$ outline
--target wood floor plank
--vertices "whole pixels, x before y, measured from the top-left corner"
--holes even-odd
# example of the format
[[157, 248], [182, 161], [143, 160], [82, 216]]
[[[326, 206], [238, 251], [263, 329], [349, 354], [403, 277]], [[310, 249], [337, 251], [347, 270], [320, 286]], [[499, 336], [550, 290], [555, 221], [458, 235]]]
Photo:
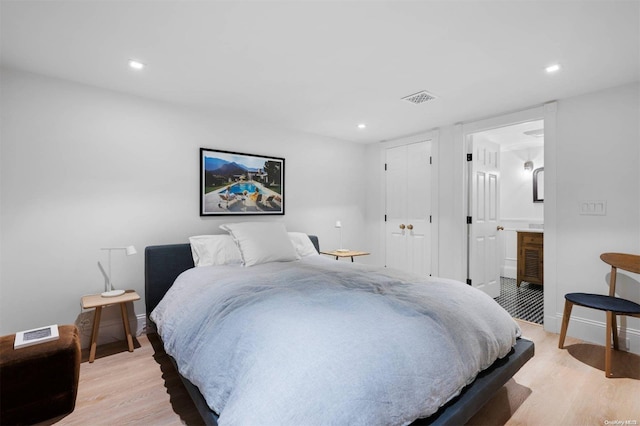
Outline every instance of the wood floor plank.
[[613, 364], [616, 378], [604, 378], [604, 347], [585, 343], [573, 338], [567, 337], [564, 349], [558, 349], [558, 334], [545, 332], [541, 326], [519, 320], [524, 335], [535, 342], [535, 356], [513, 378], [505, 387], [507, 393], [528, 393], [521, 386], [529, 390], [528, 394], [521, 402], [514, 396], [508, 421], [496, 415], [504, 408], [504, 398], [499, 393], [468, 423], [475, 425], [603, 425], [618, 420], [631, 420], [640, 424], [640, 405], [637, 400], [640, 393], [640, 356], [623, 352], [616, 352]]
[[[468, 425], [521, 425], [525, 426], [570, 425], [604, 425], [608, 421], [634, 421], [640, 426], [640, 357], [631, 353], [614, 352], [613, 364], [615, 378], [604, 378], [604, 347], [590, 344], [568, 337], [564, 349], [558, 349], [558, 334], [545, 332], [541, 326], [519, 320], [524, 336], [536, 342], [535, 355], [470, 421]], [[79, 390], [74, 413], [42, 424], [73, 425], [199, 425], [203, 424], [178, 375], [155, 335], [137, 337], [136, 348], [133, 353], [128, 352], [126, 344], [98, 349], [98, 354], [94, 363], [81, 363]]]

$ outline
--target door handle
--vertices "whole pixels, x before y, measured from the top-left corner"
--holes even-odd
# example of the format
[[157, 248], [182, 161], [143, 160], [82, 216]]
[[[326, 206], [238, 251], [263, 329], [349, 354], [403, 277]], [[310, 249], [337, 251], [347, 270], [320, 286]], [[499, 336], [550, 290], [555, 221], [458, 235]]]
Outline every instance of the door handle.
[[407, 229], [412, 230], [413, 229], [413, 225], [412, 224], [408, 224], [410, 225], [407, 225]]
[[405, 225], [404, 224], [400, 224], [399, 227], [402, 231], [403, 230], [405, 229]]
[[502, 226], [497, 226], [497, 230], [499, 231], [503, 231], [504, 229], [504, 227]]

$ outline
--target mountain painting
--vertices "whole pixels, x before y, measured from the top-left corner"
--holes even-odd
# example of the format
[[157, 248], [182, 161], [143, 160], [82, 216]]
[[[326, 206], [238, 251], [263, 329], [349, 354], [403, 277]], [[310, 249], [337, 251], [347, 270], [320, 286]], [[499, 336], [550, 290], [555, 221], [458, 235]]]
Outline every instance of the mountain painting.
[[284, 215], [284, 158], [273, 157], [201, 148], [200, 153], [201, 180], [200, 189], [200, 216], [219, 215], [259, 215], [268, 214]]

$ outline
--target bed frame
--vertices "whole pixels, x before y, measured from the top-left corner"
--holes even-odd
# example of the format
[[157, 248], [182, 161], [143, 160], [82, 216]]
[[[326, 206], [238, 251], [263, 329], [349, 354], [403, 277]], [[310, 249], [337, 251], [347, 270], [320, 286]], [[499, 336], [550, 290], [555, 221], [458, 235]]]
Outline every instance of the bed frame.
[[[510, 353], [502, 359], [498, 360], [487, 369], [479, 374], [474, 382], [469, 385], [455, 398], [445, 405], [437, 412], [428, 418], [416, 420], [415, 425], [440, 425], [465, 424], [473, 415], [479, 411], [482, 407], [534, 354], [534, 343], [528, 340], [520, 338]], [[179, 274], [186, 270], [194, 267], [190, 244], [175, 244], [145, 247], [145, 298], [147, 318], [147, 324], [154, 326], [150, 319], [149, 315], [173, 283]], [[218, 415], [210, 409], [197, 387], [181, 375], [179, 375], [206, 425], [218, 426]], [[309, 236], [317, 251], [319, 252], [319, 244], [317, 236]]]

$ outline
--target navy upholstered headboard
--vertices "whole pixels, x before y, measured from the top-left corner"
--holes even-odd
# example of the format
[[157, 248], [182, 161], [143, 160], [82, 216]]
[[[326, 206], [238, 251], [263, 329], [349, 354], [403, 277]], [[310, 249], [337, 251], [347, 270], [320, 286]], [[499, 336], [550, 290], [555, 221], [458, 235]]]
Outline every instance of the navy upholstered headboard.
[[[178, 244], [151, 246], [145, 248], [145, 295], [146, 311], [147, 317], [160, 301], [178, 276], [186, 270], [194, 267], [190, 244], [186, 243], [184, 244]], [[317, 236], [308, 235], [318, 252], [319, 252], [319, 242]]]

